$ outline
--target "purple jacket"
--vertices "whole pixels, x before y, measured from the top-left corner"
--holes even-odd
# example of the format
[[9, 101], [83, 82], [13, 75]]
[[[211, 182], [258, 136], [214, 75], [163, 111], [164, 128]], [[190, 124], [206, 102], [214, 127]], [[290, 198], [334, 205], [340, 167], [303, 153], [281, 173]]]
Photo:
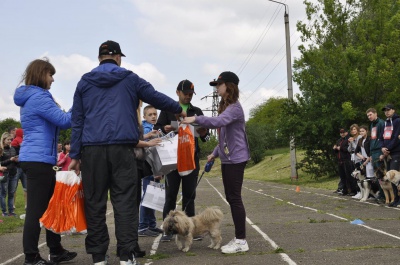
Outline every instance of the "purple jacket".
[[[245, 116], [241, 105], [237, 100], [237, 102], [228, 106], [220, 115], [216, 117], [196, 116], [196, 123], [206, 128], [213, 129], [220, 128], [219, 135], [219, 143], [213, 151], [213, 155], [220, 158], [222, 164], [235, 164], [247, 161], [250, 159], [250, 153], [247, 140], [247, 136], [245, 130]], [[230, 154], [226, 154], [224, 150], [225, 142]]]

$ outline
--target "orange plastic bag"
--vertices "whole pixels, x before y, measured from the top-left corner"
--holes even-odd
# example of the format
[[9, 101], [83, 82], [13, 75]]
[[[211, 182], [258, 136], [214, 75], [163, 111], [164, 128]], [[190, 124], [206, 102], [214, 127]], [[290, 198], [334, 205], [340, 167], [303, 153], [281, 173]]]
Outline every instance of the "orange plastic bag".
[[184, 176], [190, 174], [196, 167], [194, 159], [195, 151], [195, 145], [194, 136], [191, 130], [190, 125], [183, 125], [179, 127], [178, 135], [179, 139], [178, 141], [177, 160], [177, 168], [179, 175]]
[[86, 233], [87, 228], [84, 210], [84, 205], [83, 188], [81, 178], [72, 171], [58, 171], [56, 175], [56, 183], [53, 195], [50, 201], [47, 209], [43, 215], [39, 220], [41, 227], [45, 227], [47, 229], [59, 234]]

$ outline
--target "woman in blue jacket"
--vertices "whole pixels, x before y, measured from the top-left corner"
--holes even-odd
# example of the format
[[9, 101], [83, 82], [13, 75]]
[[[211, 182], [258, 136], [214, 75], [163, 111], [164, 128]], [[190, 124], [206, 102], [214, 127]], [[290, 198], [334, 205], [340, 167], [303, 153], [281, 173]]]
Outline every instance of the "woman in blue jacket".
[[21, 82], [25, 82], [25, 84], [16, 89], [14, 96], [14, 103], [20, 107], [20, 115], [22, 128], [24, 129], [24, 140], [20, 148], [19, 159], [22, 168], [27, 177], [27, 188], [28, 186], [26, 216], [23, 233], [23, 245], [25, 257], [24, 265], [45, 264], [51, 264], [71, 260], [76, 257], [77, 253], [66, 250], [61, 246], [61, 236], [46, 229], [46, 237], [47, 245], [50, 250], [50, 262], [41, 258], [38, 248], [38, 244], [40, 232], [39, 219], [46, 210], [53, 193], [56, 181], [55, 174], [53, 167], [57, 161], [57, 148], [59, 129], [66, 129], [71, 127], [71, 113], [65, 113], [55, 101], [49, 91], [56, 71], [53, 65], [45, 58], [32, 61], [27, 67]]

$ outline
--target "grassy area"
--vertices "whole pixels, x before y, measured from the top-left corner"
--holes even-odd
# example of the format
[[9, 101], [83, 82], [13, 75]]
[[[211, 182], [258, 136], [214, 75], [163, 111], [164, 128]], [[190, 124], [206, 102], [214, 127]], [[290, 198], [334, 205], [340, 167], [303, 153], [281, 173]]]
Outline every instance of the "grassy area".
[[[321, 177], [317, 180], [313, 179], [308, 175], [300, 170], [298, 170], [298, 180], [292, 180], [291, 177], [290, 156], [290, 152], [289, 148], [281, 148], [283, 149], [268, 150], [263, 161], [255, 165], [253, 165], [250, 161], [245, 171], [245, 179], [263, 180], [262, 181], [293, 185], [327, 189], [332, 190], [336, 190], [339, 178], [335, 178]], [[208, 176], [221, 176], [220, 167], [220, 161], [217, 159], [212, 169]], [[302, 157], [303, 153], [299, 151], [295, 154], [299, 162]], [[204, 169], [205, 160], [201, 162], [202, 169]]]
[[25, 207], [23, 192], [22, 186], [20, 182], [17, 190], [16, 205], [15, 213], [19, 216], [15, 217], [4, 217], [0, 216], [0, 235], [7, 233], [9, 233], [21, 231], [24, 221], [19, 218], [20, 215], [25, 213], [24, 207]]

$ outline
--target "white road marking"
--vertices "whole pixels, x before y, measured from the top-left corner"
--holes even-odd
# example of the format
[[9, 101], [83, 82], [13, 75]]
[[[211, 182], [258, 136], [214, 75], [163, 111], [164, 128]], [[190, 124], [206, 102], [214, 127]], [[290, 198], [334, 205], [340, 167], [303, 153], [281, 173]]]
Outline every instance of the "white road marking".
[[[362, 224], [358, 224], [358, 225], [384, 235], [400, 240], [400, 237], [394, 235], [386, 232], [382, 230], [373, 228], [369, 226]], [[319, 210], [313, 208], [304, 206], [297, 204], [288, 201], [287, 204], [316, 212]], [[271, 195], [266, 194], [262, 192], [258, 191], [245, 187], [246, 189], [259, 194], [263, 195], [267, 197], [270, 197], [277, 200], [283, 201], [282, 199], [275, 197]], [[325, 214], [329, 215], [338, 219], [346, 221], [351, 221], [346, 218], [330, 213], [328, 213], [326, 212]], [[400, 209], [396, 209], [396, 207], [389, 207], [387, 208], [394, 209], [398, 210]]]
[[[266, 234], [256, 225], [247, 217], [246, 216], [246, 221], [259, 233], [263, 236], [263, 237], [275, 250], [279, 248], [281, 248]], [[296, 263], [285, 253], [279, 253], [283, 261], [284, 261], [290, 265], [296, 265]], [[215, 190], [226, 204], [229, 205], [224, 196], [210, 183], [208, 179], [206, 179], [206, 180], [211, 187]]]
[[[19, 254], [12, 258], [2, 263], [0, 263], [0, 265], [5, 265], [10, 263], [18, 259], [22, 256], [24, 256], [24, 253], [20, 253], [22, 254]], [[43, 243], [38, 245], [38, 247], [39, 249], [46, 245], [46, 241], [44, 242]], [[110, 214], [114, 211], [110, 210], [112, 211], [109, 211], [105, 214], [108, 215]], [[61, 235], [61, 237], [64, 237], [64, 235]]]

